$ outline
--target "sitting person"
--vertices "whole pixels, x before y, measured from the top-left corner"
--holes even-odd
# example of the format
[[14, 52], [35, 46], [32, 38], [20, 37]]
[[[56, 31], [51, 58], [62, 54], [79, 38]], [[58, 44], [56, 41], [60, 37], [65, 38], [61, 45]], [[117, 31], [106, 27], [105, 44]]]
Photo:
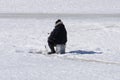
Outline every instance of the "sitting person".
[[[48, 54], [61, 53], [65, 53], [65, 45], [67, 41], [67, 32], [65, 27], [63, 23], [59, 18], [55, 23], [55, 27], [48, 38], [48, 44], [51, 51], [52, 52], [48, 52]], [[54, 47], [56, 46], [56, 52], [54, 48]], [[61, 50], [62, 50], [62, 51], [61, 52]]]

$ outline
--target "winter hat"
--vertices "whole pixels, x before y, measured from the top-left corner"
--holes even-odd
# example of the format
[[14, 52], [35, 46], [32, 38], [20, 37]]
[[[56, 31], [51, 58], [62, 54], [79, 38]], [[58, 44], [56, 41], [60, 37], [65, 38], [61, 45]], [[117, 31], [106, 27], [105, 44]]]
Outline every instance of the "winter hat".
[[56, 24], [60, 22], [63, 22], [59, 19], [54, 23]]

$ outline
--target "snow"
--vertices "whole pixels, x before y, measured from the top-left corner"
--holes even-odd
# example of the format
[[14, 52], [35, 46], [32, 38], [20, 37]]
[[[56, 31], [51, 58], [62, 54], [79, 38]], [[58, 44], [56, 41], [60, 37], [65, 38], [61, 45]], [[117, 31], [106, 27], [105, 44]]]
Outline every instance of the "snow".
[[68, 32], [68, 42], [66, 46], [66, 54], [62, 55], [54, 55], [48, 56], [40, 54], [29, 53], [29, 51], [45, 51], [45, 44], [47, 47], [47, 40], [48, 34], [54, 27], [54, 23], [56, 20], [56, 18], [43, 18], [39, 19], [35, 18], [9, 18], [0, 18], [0, 79], [3, 80], [120, 80], [120, 44], [119, 36], [120, 34], [120, 19], [116, 17], [103, 17], [95, 18], [88, 17], [86, 18], [78, 16], [80, 17], [74, 18], [62, 18]]
[[120, 13], [120, 0], [0, 0], [0, 13], [83, 13], [81, 14], [88, 13], [92, 13], [103, 14], [108, 13], [106, 14]]

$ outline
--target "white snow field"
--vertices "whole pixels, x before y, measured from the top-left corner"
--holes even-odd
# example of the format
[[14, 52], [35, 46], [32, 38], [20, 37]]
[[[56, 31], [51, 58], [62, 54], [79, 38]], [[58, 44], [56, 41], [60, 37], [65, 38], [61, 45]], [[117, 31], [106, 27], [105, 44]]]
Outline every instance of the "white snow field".
[[47, 47], [47, 41], [48, 33], [51, 32], [54, 27], [54, 22], [58, 19], [56, 18], [14, 18], [0, 18], [0, 80], [120, 80], [120, 17], [109, 17], [97, 17], [83, 18], [86, 16], [80, 16], [76, 18], [67, 17], [69, 18], [62, 18], [68, 32], [68, 41], [66, 47], [66, 54], [58, 55], [51, 55], [51, 56], [33, 53], [30, 53], [30, 51], [45, 51], [45, 44]]

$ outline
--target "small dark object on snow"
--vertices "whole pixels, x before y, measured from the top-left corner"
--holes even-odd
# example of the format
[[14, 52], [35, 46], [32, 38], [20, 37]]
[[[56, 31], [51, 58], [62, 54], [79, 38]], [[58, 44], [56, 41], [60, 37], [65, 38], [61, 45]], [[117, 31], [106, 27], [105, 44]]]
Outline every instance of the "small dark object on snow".
[[55, 54], [55, 52], [48, 52], [48, 54]]

